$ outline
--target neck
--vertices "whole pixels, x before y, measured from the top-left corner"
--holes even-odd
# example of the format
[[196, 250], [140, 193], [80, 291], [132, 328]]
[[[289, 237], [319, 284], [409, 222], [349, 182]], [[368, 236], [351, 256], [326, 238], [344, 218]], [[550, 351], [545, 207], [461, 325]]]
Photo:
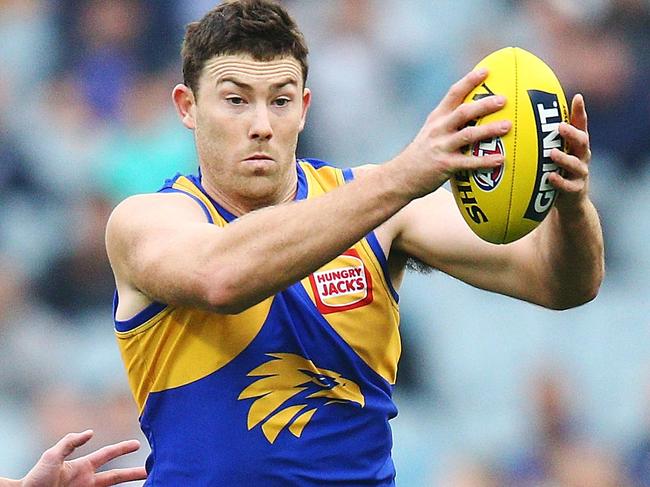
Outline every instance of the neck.
[[206, 192], [225, 209], [237, 217], [255, 210], [288, 202], [294, 200], [297, 189], [297, 172], [294, 165], [290, 170], [278, 181], [272, 181], [262, 176], [246, 181], [247, 184], [240, 185], [233, 187], [225, 187], [219, 183], [219, 178], [202, 168], [202, 185]]

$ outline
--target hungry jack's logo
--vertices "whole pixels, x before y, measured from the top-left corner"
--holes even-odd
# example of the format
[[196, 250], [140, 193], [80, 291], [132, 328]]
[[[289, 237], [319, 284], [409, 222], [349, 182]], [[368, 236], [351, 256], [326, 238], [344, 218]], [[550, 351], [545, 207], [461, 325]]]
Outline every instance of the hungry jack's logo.
[[372, 278], [359, 255], [355, 249], [350, 249], [337, 258], [309, 276], [309, 278], [317, 308], [321, 313], [325, 314], [348, 310], [364, 306], [372, 302], [373, 298], [372, 289]]
[[319, 408], [333, 404], [365, 406], [365, 399], [358, 385], [337, 372], [316, 367], [312, 361], [292, 353], [273, 353], [266, 356], [273, 358], [246, 374], [250, 377], [261, 377], [244, 389], [239, 396], [239, 400], [255, 398], [250, 407], [247, 419], [247, 426], [249, 431], [261, 424], [262, 432], [269, 443], [273, 444], [283, 429], [288, 426], [289, 432], [299, 439], [303, 431]]

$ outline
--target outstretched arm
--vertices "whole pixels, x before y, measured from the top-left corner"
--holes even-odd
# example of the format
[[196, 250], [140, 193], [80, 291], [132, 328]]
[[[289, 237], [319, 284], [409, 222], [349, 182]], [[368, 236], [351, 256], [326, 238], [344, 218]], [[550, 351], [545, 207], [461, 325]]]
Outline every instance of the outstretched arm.
[[437, 191], [408, 205], [394, 218], [395, 248], [474, 286], [526, 300], [552, 309], [564, 309], [579, 305], [595, 298], [604, 275], [603, 238], [598, 216], [588, 194], [589, 164], [591, 155], [587, 130], [587, 117], [583, 97], [577, 94], [572, 103], [571, 124], [560, 124], [560, 133], [568, 143], [567, 153], [554, 149], [550, 156], [564, 171], [564, 176], [553, 173], [548, 180], [560, 191], [555, 206], [545, 220], [535, 231], [508, 245], [494, 245], [483, 241], [473, 234], [462, 218], [450, 193], [444, 190]]
[[555, 205], [537, 236], [537, 246], [540, 257], [539, 272], [544, 276], [547, 290], [547, 300], [558, 308], [567, 308], [594, 299], [604, 276], [604, 249], [602, 231], [597, 213], [588, 195], [589, 183], [589, 164], [591, 157], [585, 104], [582, 95], [577, 95], [572, 99], [571, 124], [560, 124], [560, 135], [567, 141], [568, 149], [567, 154], [554, 148], [551, 156], [558, 166], [564, 169], [564, 176], [553, 172], [550, 176], [550, 182], [560, 191]]
[[81, 433], [69, 433], [52, 447], [43, 453], [40, 459], [27, 475], [21, 480], [0, 479], [0, 487], [101, 487], [110, 486], [126, 482], [146, 479], [146, 472], [144, 467], [117, 469], [97, 473], [96, 470], [108, 462], [118, 457], [138, 450], [141, 444], [136, 440], [124, 441], [119, 443], [106, 446], [78, 459], [66, 461], [66, 457], [72, 454], [74, 450], [88, 442], [93, 435], [93, 430], [88, 430]]

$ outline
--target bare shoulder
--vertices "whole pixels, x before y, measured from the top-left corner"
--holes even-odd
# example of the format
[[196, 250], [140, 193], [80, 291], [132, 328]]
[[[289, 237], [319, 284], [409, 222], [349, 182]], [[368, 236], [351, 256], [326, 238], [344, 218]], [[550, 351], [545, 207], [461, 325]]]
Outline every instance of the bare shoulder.
[[132, 234], [138, 234], [157, 227], [166, 227], [184, 221], [205, 221], [206, 217], [199, 205], [190, 198], [185, 195], [177, 193], [155, 193], [131, 196], [118, 204], [112, 212], [107, 224], [107, 244], [127, 237]]
[[108, 220], [106, 231], [106, 244], [108, 256], [114, 271], [118, 275], [123, 262], [140, 246], [144, 245], [149, 239], [162, 238], [184, 222], [205, 222], [206, 218], [200, 206], [190, 198], [180, 193], [156, 193], [132, 196], [124, 200], [116, 206]]
[[195, 223], [206, 223], [207, 219], [200, 206], [186, 195], [178, 193], [155, 193], [129, 197], [116, 206], [109, 219], [106, 230], [106, 249], [115, 278], [120, 300], [117, 312], [118, 319], [128, 318], [147, 306], [152, 300], [145, 292], [141, 291], [138, 282], [143, 280], [143, 275], [148, 274], [147, 263], [164, 255], [166, 243], [171, 240], [173, 235], [183, 231], [183, 225]]
[[[116, 206], [111, 215], [109, 222], [116, 221], [122, 223], [126, 223], [132, 221], [145, 220], [152, 217], [178, 218], [193, 220], [205, 220], [205, 216], [199, 205], [190, 198], [183, 194], [177, 193], [153, 193], [151, 194], [143, 194], [132, 196], [124, 200]], [[156, 218], [153, 222], [161, 219]]]

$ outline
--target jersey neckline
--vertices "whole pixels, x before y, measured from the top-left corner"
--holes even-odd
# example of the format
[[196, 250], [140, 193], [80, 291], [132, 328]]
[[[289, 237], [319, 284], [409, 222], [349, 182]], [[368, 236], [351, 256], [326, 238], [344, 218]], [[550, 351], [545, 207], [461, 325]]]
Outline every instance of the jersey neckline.
[[[202, 174], [199, 166], [198, 172], [198, 176], [187, 176], [196, 186], [209, 200], [221, 216], [229, 223], [239, 218], [221, 205], [206, 191], [202, 184]], [[299, 160], [296, 161], [297, 181], [297, 186], [293, 201], [296, 201], [306, 199], [308, 192], [308, 185], [306, 176]]]

